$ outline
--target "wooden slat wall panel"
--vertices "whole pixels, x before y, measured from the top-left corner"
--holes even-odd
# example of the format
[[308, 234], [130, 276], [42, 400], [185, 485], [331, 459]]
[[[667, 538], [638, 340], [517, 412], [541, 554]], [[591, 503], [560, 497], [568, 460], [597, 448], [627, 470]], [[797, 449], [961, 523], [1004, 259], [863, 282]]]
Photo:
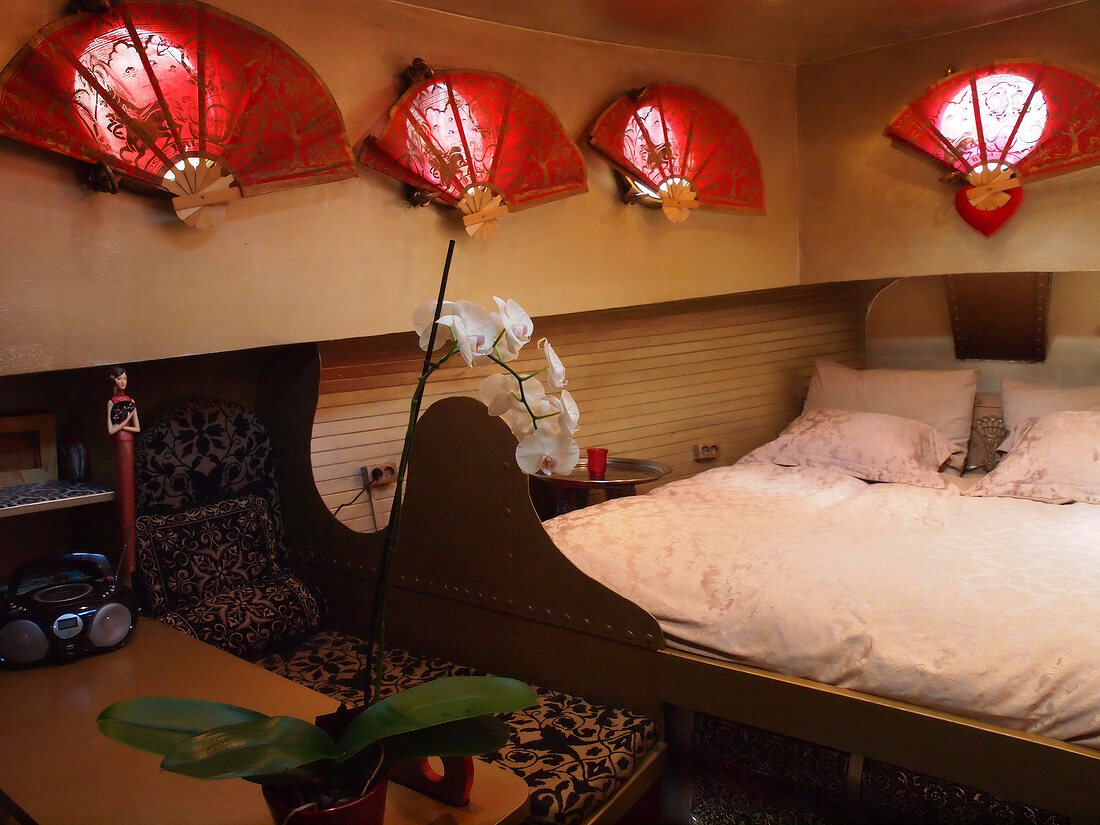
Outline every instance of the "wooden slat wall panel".
[[[730, 463], [774, 436], [799, 413], [815, 359], [826, 358], [862, 367], [864, 360], [864, 320], [869, 299], [881, 284], [860, 283], [802, 287], [619, 310], [534, 319], [536, 338], [547, 337], [565, 364], [569, 387], [581, 408], [580, 446], [606, 445], [612, 454], [662, 461], [674, 468], [667, 480], [685, 477], [720, 463]], [[398, 459], [408, 418], [410, 401], [423, 359], [413, 332], [321, 344], [322, 376], [312, 444], [313, 469], [318, 488], [331, 510], [345, 504], [338, 517], [355, 530], [371, 531], [386, 524], [393, 488], [377, 488], [348, 504], [362, 489], [360, 467]], [[475, 395], [489, 368], [469, 370], [456, 358], [430, 378], [424, 400], [425, 408], [438, 398], [454, 395]], [[700, 441], [719, 444], [721, 455], [717, 462], [695, 462], [690, 447]], [[539, 369], [544, 357], [533, 343], [524, 349], [516, 371]]]

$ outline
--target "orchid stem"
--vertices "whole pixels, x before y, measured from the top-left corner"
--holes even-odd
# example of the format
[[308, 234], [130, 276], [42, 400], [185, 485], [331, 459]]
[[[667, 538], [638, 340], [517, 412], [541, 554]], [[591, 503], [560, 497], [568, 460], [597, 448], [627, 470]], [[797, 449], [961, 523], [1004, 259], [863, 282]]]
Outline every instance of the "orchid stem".
[[452, 355], [453, 351], [449, 353], [436, 364], [431, 360], [435, 347], [437, 325], [442, 309], [455, 242], [452, 238], [449, 243], [428, 343], [420, 376], [411, 401], [409, 420], [396, 477], [394, 494], [376, 581], [370, 633], [368, 641], [366, 674], [373, 674], [372, 685], [364, 689], [365, 703], [369, 705], [381, 698], [382, 681], [385, 669], [385, 604], [392, 561], [396, 550], [399, 533], [404, 483], [415, 428], [418, 418], [426, 382], [435, 369]]
[[537, 428], [537, 423], [540, 418], [550, 417], [552, 416], [536, 416], [527, 400], [523, 382], [539, 374], [543, 369], [537, 370], [526, 376], [520, 376], [515, 370], [502, 360], [490, 355], [490, 360], [502, 367], [517, 380], [519, 389], [519, 400], [527, 411], [532, 420], [532, 424]]

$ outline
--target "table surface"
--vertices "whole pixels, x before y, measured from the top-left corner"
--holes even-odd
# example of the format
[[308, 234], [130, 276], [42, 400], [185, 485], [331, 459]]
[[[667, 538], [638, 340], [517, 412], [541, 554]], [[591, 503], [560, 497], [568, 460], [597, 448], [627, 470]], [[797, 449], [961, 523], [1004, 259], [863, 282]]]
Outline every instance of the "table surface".
[[607, 470], [602, 478], [594, 478], [589, 475], [586, 458], [581, 458], [576, 467], [568, 474], [532, 475], [531, 477], [540, 481], [551, 482], [561, 486], [573, 486], [599, 488], [641, 484], [656, 481], [671, 472], [671, 467], [658, 462], [632, 458], [607, 457]]
[[[209, 699], [245, 706], [273, 715], [291, 715], [309, 719], [336, 709], [337, 701], [149, 619], [141, 619], [129, 644], [117, 650], [61, 665], [0, 672], [0, 791], [38, 825], [114, 825], [126, 821], [152, 825], [272, 825], [258, 785], [238, 779], [203, 781], [160, 770], [158, 755], [142, 752], [113, 741], [98, 731], [95, 720], [102, 709], [124, 698], [141, 695], [170, 695]], [[510, 825], [524, 821], [528, 807], [528, 788], [519, 776], [475, 759], [475, 774], [469, 806], [451, 808], [391, 782], [388, 792], [385, 825], [446, 823], [450, 825]]]

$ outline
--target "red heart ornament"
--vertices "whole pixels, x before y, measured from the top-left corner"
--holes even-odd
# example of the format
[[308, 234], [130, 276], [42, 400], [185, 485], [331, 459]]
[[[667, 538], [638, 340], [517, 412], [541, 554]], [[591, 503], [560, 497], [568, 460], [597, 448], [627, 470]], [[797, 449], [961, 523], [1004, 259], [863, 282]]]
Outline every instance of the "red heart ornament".
[[1023, 189], [1018, 186], [1005, 192], [1009, 197], [1008, 201], [1000, 207], [990, 210], [981, 209], [973, 205], [968, 197], [968, 192], [976, 188], [968, 185], [960, 189], [955, 195], [955, 206], [961, 217], [970, 225], [988, 237], [998, 230], [1017, 210], [1023, 197]]

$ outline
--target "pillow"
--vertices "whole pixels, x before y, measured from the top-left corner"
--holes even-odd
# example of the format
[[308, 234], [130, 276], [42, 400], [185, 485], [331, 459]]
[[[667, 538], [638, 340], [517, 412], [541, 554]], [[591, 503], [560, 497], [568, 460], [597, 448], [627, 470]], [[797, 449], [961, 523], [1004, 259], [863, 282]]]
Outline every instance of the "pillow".
[[275, 573], [276, 535], [266, 502], [254, 494], [188, 509], [169, 515], [142, 515], [134, 521], [138, 568], [135, 575], [135, 586], [141, 599], [154, 614], [175, 609], [180, 605], [198, 603], [215, 593], [246, 585]]
[[1006, 429], [1012, 432], [1022, 425], [1026, 419], [1043, 416], [1050, 413], [1066, 411], [1100, 411], [1100, 386], [1085, 386], [1073, 388], [1062, 388], [1039, 386], [1004, 378], [1001, 385], [1002, 409]]
[[752, 452], [752, 458], [783, 466], [799, 466], [834, 469], [868, 481], [895, 482], [925, 487], [944, 488], [946, 483], [937, 471], [952, 453], [952, 446], [931, 426], [915, 420], [876, 413], [819, 409], [805, 413], [788, 426], [776, 439]]
[[1069, 411], [1053, 413], [1024, 421], [1014, 439], [1013, 446], [998, 466], [965, 494], [974, 496], [1002, 496], [1054, 503], [1084, 502], [1100, 503], [1100, 411]]
[[937, 370], [873, 369], [857, 370], [832, 362], [818, 360], [803, 410], [836, 409], [877, 413], [921, 421], [937, 429], [952, 445], [951, 467], [962, 470], [971, 433], [974, 403], [979, 369]]

